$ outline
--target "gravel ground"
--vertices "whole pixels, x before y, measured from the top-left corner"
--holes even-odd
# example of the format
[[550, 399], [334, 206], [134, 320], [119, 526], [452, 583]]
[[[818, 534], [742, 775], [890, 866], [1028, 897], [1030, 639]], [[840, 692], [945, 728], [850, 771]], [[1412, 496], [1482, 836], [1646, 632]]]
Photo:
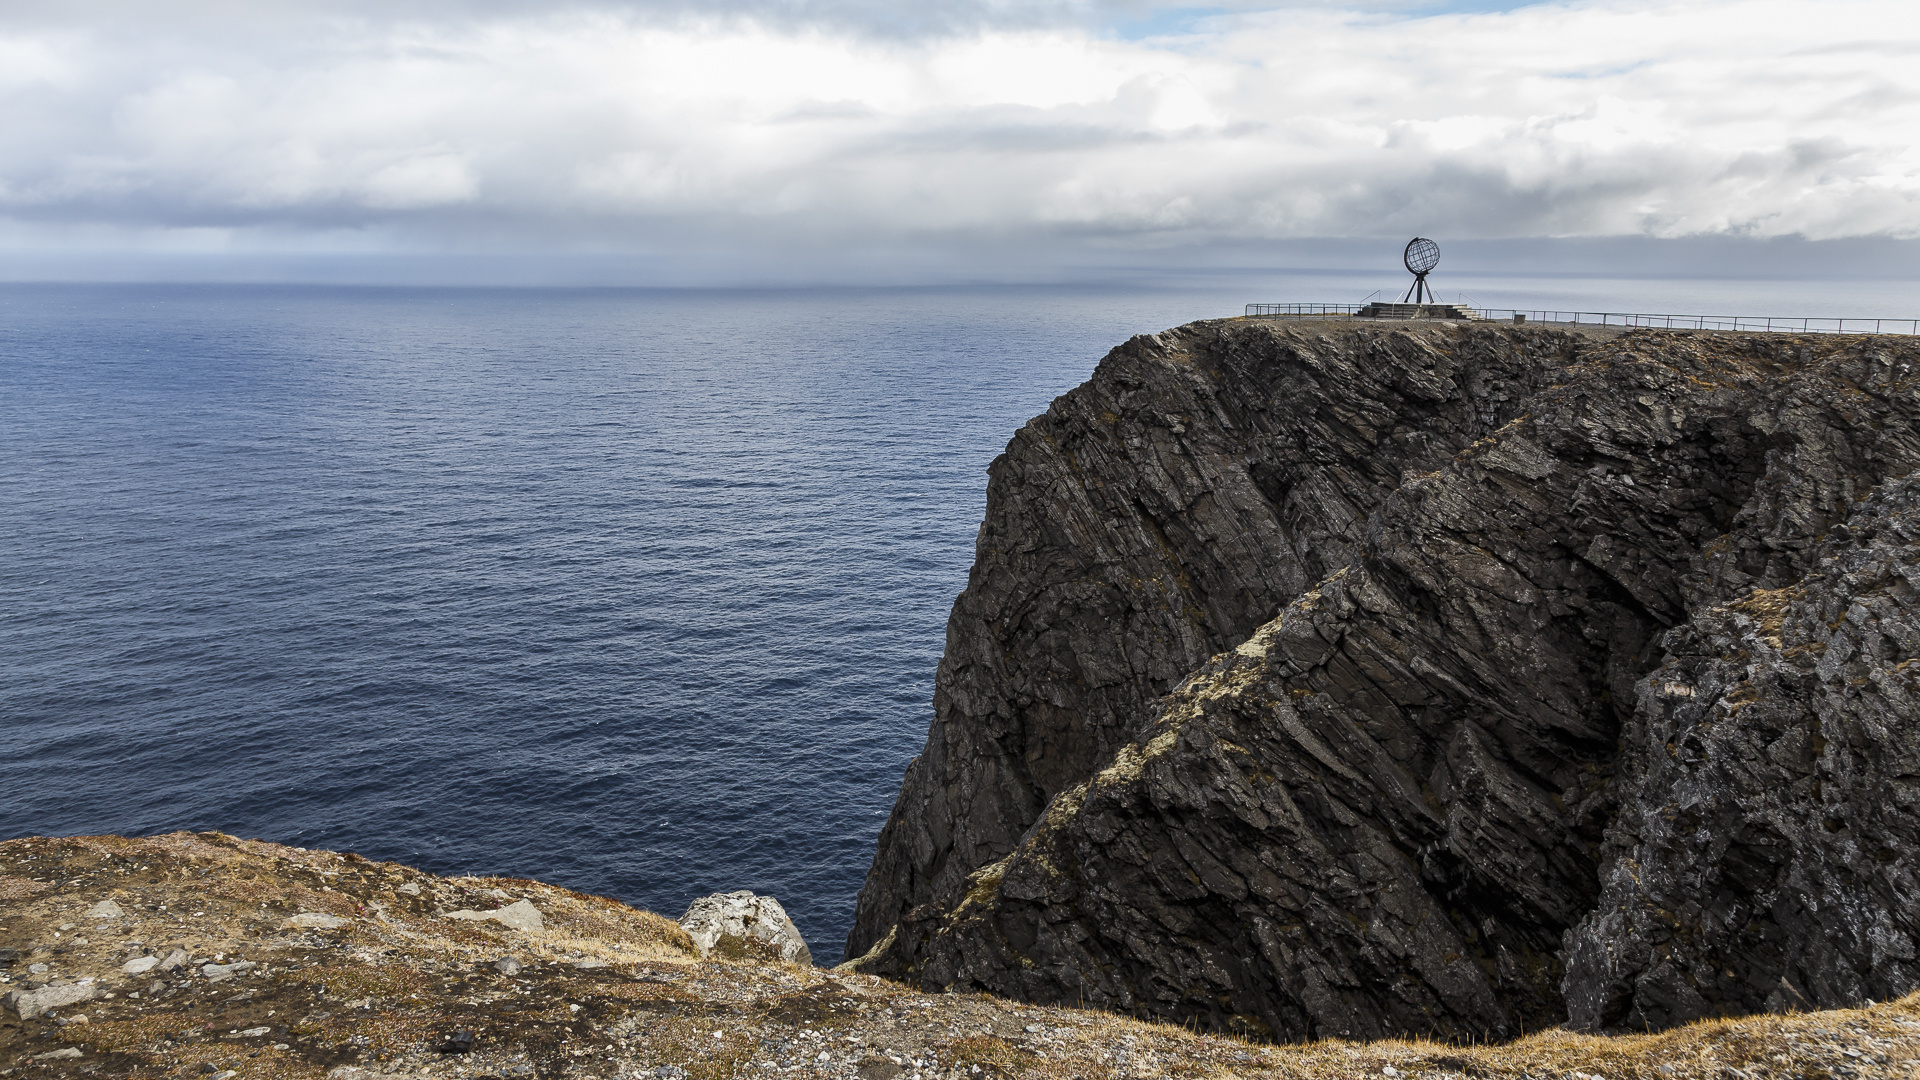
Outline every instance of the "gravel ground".
[[[150, 837], [25, 838], [0, 843], [0, 1076], [184, 1077], [205, 1080], [270, 1077], [382, 1080], [387, 1077], [705, 1080], [741, 1076], [930, 1080], [1191, 1077], [1526, 1077], [1544, 1080], [1920, 1076], [1920, 995], [1862, 1009], [1703, 1023], [1657, 1035], [1594, 1037], [1549, 1031], [1507, 1045], [1468, 1047], [1410, 1041], [1267, 1046], [1094, 1012], [1033, 1006], [981, 996], [922, 994], [868, 976], [780, 964], [700, 959], [672, 920], [562, 888], [516, 879], [442, 878], [397, 865], [204, 833]], [[484, 916], [526, 902], [539, 914], [537, 928], [511, 914]]]

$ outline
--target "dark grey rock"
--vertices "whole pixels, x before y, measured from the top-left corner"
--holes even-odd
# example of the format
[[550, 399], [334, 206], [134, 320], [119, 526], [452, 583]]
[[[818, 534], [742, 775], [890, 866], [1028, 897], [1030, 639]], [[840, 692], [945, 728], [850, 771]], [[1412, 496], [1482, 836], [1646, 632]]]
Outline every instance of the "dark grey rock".
[[1893, 998], [1919, 984], [1913, 858], [1920, 835], [1920, 742], [1909, 697], [1920, 653], [1909, 553], [1919, 532], [1904, 476], [1920, 463], [1919, 347], [1908, 341], [1634, 333], [1603, 343], [1543, 329], [1294, 330], [1237, 322], [1202, 324], [1130, 343], [1020, 435], [996, 464], [975, 568], [951, 620], [928, 749], [911, 767], [861, 901], [852, 966], [928, 986], [1096, 1005], [1272, 1036], [1427, 1034], [1501, 1037], [1553, 1024], [1658, 1026], [1714, 1014]]
[[862, 892], [847, 945], [849, 958], [870, 950], [912, 907], [951, 904], [971, 871], [1006, 855], [1052, 797], [1084, 780], [1140, 729], [1153, 702], [1213, 654], [1239, 643], [1302, 591], [1355, 558], [1370, 514], [1412, 472], [1428, 470], [1520, 412], [1518, 402], [1563, 371], [1582, 338], [1550, 331], [1291, 333], [1264, 326], [1200, 325], [1135, 339], [1111, 352], [1091, 379], [1020, 430], [992, 468], [974, 568], [950, 618], [926, 748], [909, 768]]
[[1617, 820], [1607, 837], [1608, 866], [1598, 907], [1568, 939], [1568, 1005], [1576, 1027], [1661, 1027], [1720, 1012], [1788, 1011], [1902, 996], [1920, 983], [1920, 873], [1920, 719], [1920, 482], [1902, 477], [1854, 505], [1812, 551], [1813, 573], [1783, 588], [1751, 590], [1725, 605], [1705, 608], [1666, 638], [1666, 663], [1639, 685]]

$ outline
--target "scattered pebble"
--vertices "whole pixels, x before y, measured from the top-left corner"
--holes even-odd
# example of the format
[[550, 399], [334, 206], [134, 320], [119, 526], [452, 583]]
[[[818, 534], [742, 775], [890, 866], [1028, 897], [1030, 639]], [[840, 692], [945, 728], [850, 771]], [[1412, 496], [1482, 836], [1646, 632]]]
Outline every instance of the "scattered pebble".
[[252, 969], [256, 966], [253, 962], [245, 961], [238, 961], [230, 964], [207, 963], [201, 967], [201, 973], [211, 981], [222, 981], [228, 979]]

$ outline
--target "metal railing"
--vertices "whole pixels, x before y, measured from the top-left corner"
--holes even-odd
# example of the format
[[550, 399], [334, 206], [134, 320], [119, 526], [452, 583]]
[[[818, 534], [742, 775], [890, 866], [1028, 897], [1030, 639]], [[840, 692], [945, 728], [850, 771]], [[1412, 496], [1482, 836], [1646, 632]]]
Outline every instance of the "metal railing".
[[[1731, 316], [1512, 309], [1478, 309], [1476, 321], [1512, 322], [1515, 316], [1524, 316], [1524, 322], [1608, 327], [1710, 330], [1741, 332], [1830, 333], [1920, 335], [1920, 319], [1886, 319], [1880, 318]], [[1320, 317], [1353, 316], [1375, 305], [1331, 304], [1247, 304], [1246, 315], [1272, 317]]]
[[1336, 304], [1265, 304], [1251, 303], [1246, 305], [1246, 316], [1253, 316], [1352, 315], [1369, 305]]

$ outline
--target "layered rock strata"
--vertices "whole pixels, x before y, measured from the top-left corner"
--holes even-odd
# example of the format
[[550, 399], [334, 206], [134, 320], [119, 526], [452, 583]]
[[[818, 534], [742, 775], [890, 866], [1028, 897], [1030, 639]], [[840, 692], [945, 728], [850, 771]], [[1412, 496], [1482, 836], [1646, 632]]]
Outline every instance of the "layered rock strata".
[[934, 986], [1094, 1004], [1276, 1036], [1502, 1036], [1571, 1019], [1583, 1026], [1667, 1024], [1698, 1016], [1885, 997], [1915, 986], [1916, 739], [1907, 700], [1914, 636], [1906, 475], [1920, 458], [1910, 342], [1642, 332], [1602, 341], [1544, 329], [1472, 327], [1295, 329], [1230, 320], [1133, 340], [1016, 438], [994, 469], [976, 566], [951, 621], [928, 748], [909, 770], [849, 939], [856, 967]]
[[1192, 330], [1137, 338], [1111, 352], [1094, 377], [1023, 428], [991, 467], [987, 509], [968, 586], [955, 604], [936, 681], [935, 714], [925, 749], [909, 768], [860, 899], [846, 954], [856, 958], [879, 942], [909, 909], [953, 902], [971, 871], [1006, 855], [1052, 797], [1083, 781], [1137, 732], [1153, 702], [1213, 654], [1239, 643], [1289, 600], [1355, 557], [1369, 515], [1411, 471], [1425, 471], [1518, 413], [1515, 406], [1569, 364], [1579, 338], [1553, 333], [1485, 336], [1465, 350], [1410, 334], [1379, 334], [1356, 340], [1227, 332], [1213, 355], [1196, 354]]

